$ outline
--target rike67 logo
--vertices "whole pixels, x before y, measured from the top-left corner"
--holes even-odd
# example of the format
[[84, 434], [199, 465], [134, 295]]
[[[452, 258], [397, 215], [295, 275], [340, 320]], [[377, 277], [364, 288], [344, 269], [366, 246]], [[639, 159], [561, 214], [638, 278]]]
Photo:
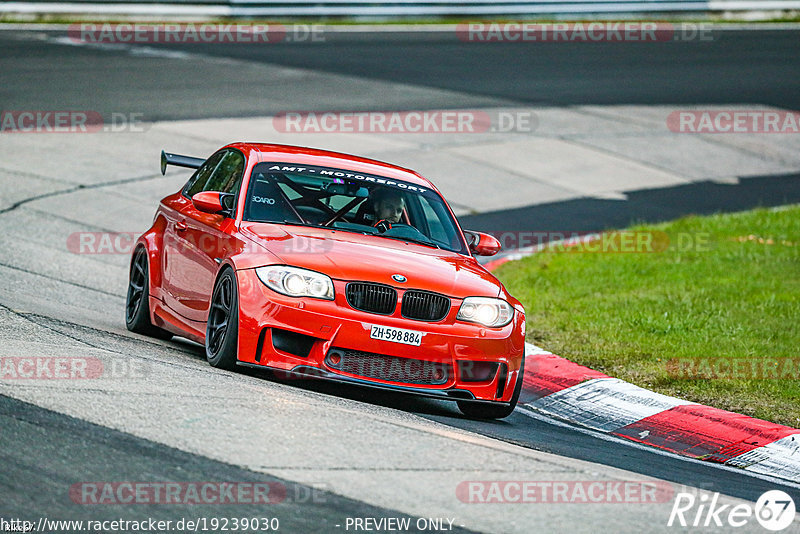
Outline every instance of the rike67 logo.
[[770, 490], [761, 495], [754, 506], [747, 503], [738, 504], [734, 506], [730, 504], [718, 504], [720, 493], [695, 495], [681, 492], [677, 494], [667, 525], [671, 526], [692, 527], [721, 527], [725, 529], [741, 527], [750, 523], [753, 518], [765, 529], [775, 532], [785, 530], [793, 523], [796, 513], [795, 503], [787, 493], [779, 490]]

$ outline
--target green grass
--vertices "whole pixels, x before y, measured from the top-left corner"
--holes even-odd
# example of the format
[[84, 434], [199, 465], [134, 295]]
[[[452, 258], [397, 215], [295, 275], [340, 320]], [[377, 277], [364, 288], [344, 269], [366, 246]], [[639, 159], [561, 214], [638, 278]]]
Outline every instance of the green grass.
[[[659, 253], [602, 253], [549, 251], [501, 266], [496, 273], [526, 308], [529, 341], [578, 363], [662, 393], [800, 428], [800, 295], [800, 205], [775, 210], [760, 209], [746, 212], [702, 217], [692, 216], [662, 225], [637, 226], [630, 230], [665, 232], [670, 238], [670, 247]], [[788, 379], [688, 379], [668, 370], [669, 359], [707, 357], [756, 360], [772, 357], [795, 359], [795, 368]], [[710, 239], [706, 245], [677, 251], [678, 235]]]

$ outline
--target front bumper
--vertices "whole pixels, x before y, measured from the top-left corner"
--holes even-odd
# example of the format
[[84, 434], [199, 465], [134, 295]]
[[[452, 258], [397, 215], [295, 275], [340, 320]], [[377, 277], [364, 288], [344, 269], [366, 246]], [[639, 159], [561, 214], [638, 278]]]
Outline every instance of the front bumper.
[[[345, 281], [334, 280], [335, 301], [306, 298], [292, 298], [275, 293], [259, 280], [253, 269], [237, 270], [239, 290], [239, 364], [293, 372], [287, 375], [308, 378], [320, 378], [444, 399], [486, 401], [496, 403], [509, 402], [519, 376], [520, 365], [524, 355], [523, 314], [517, 312], [511, 323], [501, 328], [487, 328], [454, 320], [462, 300], [451, 298], [451, 309], [443, 321], [429, 322], [407, 319], [400, 316], [400, 305], [393, 315], [380, 315], [355, 310], [348, 305], [344, 291]], [[346, 372], [331, 365], [326, 358], [333, 349], [342, 349], [384, 356], [395, 361], [417, 361], [447, 369], [444, 379], [435, 383], [423, 383], [398, 379], [389, 380]], [[419, 347], [372, 339], [369, 334], [373, 324], [419, 331], [424, 334]], [[463, 369], [482, 362], [497, 362], [497, 370], [485, 380], [476, 382], [463, 375]], [[287, 332], [304, 336], [303, 350], [282, 350], [276, 340]]]

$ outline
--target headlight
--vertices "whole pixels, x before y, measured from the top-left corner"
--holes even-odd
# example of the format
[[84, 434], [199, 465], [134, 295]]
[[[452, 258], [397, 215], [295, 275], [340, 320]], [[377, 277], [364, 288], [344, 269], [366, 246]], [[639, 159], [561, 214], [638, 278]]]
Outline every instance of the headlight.
[[323, 274], [300, 268], [279, 265], [260, 267], [256, 269], [256, 274], [265, 285], [279, 293], [293, 297], [309, 297], [330, 300], [334, 300], [334, 290], [331, 278]]
[[507, 325], [513, 319], [513, 307], [507, 302], [501, 299], [484, 297], [468, 297], [462, 302], [456, 319], [464, 321], [478, 323], [488, 327], [499, 327]]

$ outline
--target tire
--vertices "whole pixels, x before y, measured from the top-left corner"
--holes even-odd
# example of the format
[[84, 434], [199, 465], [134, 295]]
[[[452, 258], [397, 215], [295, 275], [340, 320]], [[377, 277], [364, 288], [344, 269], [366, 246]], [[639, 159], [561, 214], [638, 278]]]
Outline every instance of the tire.
[[518, 402], [522, 387], [524, 372], [525, 357], [523, 356], [516, 384], [509, 405], [492, 405], [467, 401], [458, 401], [457, 403], [460, 411], [467, 417], [474, 419], [501, 419], [509, 416], [514, 410]]
[[150, 322], [149, 297], [149, 269], [146, 249], [140, 246], [135, 252], [132, 259], [129, 275], [129, 283], [126, 301], [125, 317], [127, 330], [163, 340], [170, 340], [174, 335], [154, 325]]
[[235, 369], [237, 360], [239, 315], [238, 310], [238, 286], [234, 272], [228, 268], [220, 276], [215, 284], [208, 315], [205, 344], [207, 361], [214, 367], [222, 369], [231, 370]]

